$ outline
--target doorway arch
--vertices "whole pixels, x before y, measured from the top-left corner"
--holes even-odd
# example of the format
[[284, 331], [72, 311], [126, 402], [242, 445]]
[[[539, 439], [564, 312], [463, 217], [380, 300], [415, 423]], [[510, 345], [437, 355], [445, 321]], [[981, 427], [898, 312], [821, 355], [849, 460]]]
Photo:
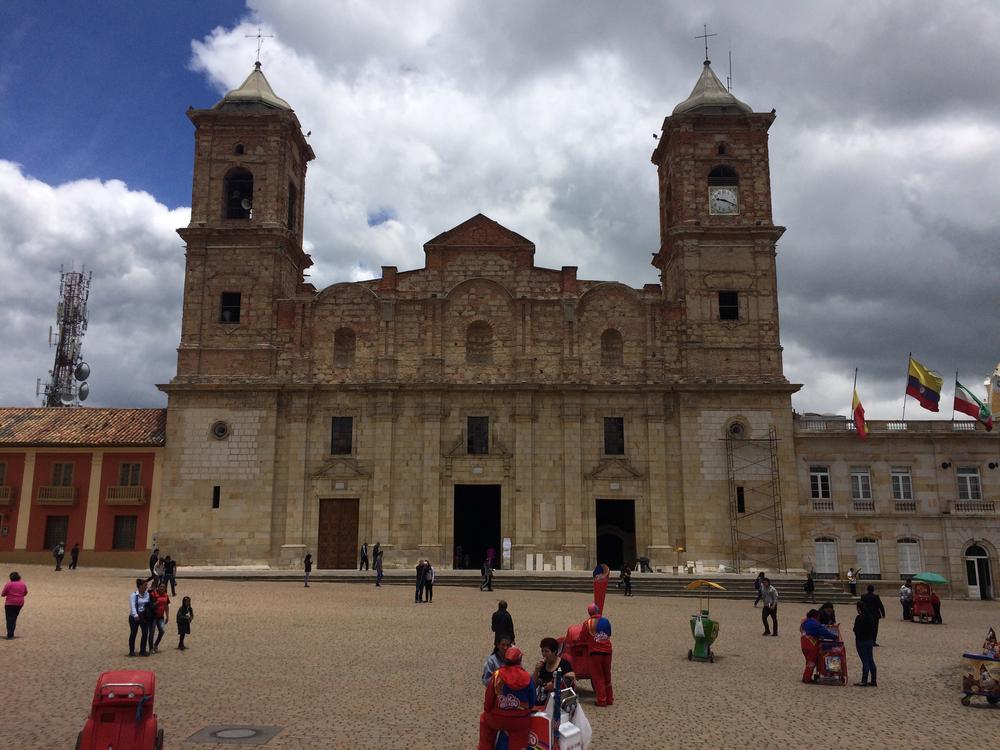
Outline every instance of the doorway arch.
[[965, 547], [964, 557], [969, 598], [989, 600], [994, 598], [993, 589], [993, 573], [990, 556], [987, 546], [983, 542], [974, 541]]

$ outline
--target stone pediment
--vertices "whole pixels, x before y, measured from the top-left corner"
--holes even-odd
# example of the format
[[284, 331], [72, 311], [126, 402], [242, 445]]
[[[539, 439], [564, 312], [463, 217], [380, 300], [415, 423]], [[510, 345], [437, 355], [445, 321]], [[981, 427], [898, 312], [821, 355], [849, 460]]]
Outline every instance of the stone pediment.
[[312, 478], [317, 479], [331, 478], [341, 479], [370, 478], [371, 474], [360, 467], [359, 463], [356, 459], [350, 458], [338, 458], [325, 461], [323, 465], [315, 472], [312, 474]]
[[425, 249], [454, 247], [467, 248], [481, 247], [486, 248], [514, 248], [534, 250], [534, 245], [531, 241], [480, 213], [455, 227], [442, 233], [425, 243]]
[[627, 459], [615, 459], [609, 458], [601, 461], [589, 472], [585, 473], [585, 478], [590, 479], [621, 479], [625, 480], [638, 479], [642, 478], [643, 474], [632, 466]]

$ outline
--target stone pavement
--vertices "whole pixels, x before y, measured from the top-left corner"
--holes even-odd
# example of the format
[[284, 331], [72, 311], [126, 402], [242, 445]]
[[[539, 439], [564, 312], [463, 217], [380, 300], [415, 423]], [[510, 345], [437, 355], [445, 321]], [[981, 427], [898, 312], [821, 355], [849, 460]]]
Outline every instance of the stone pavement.
[[[492, 641], [488, 621], [499, 597], [508, 599], [521, 647], [535, 660], [540, 637], [565, 633], [566, 626], [584, 619], [588, 598], [583, 594], [517, 591], [481, 593], [474, 589], [438, 587], [433, 604], [414, 605], [410, 589], [320, 582], [307, 589], [297, 582], [181, 581], [178, 594], [192, 596], [196, 614], [188, 652], [175, 651], [176, 631], [171, 621], [162, 652], [147, 659], [127, 658], [127, 595], [133, 588], [126, 571], [80, 569], [58, 573], [38, 566], [18, 566], [30, 591], [14, 642], [0, 639], [0, 662], [5, 678], [0, 685], [0, 749], [71, 748], [86, 718], [97, 674], [106, 669], [147, 668], [157, 672], [156, 708], [170, 748], [217, 750], [240, 745], [190, 743], [185, 740], [206, 727], [228, 724], [273, 725], [283, 729], [263, 747], [289, 749], [475, 748], [483, 690], [478, 677]], [[1000, 603], [944, 601], [944, 627], [899, 622], [898, 602], [885, 592], [890, 618], [883, 623], [877, 655], [880, 688], [802, 686], [797, 625], [806, 607], [794, 603], [779, 609], [780, 637], [762, 639], [759, 612], [748, 601], [718, 600], [711, 610], [722, 626], [715, 664], [688, 663], [689, 625], [696, 600], [622, 597], [612, 591], [606, 611], [614, 627], [616, 705], [598, 710], [588, 689], [581, 694], [595, 731], [594, 748], [713, 748], [810, 746], [865, 748], [987, 747], [1000, 726], [1000, 710], [965, 708], [959, 702], [961, 651], [979, 647], [988, 625], [1000, 626]], [[849, 649], [850, 678], [858, 678], [859, 661]], [[846, 624], [854, 617], [843, 605], [837, 610]]]

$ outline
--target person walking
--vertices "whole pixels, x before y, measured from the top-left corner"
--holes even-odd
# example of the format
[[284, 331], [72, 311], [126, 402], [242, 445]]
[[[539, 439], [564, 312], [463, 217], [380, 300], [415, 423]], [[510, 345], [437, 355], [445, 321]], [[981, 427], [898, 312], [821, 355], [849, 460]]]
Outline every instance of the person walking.
[[160, 583], [164, 582], [165, 561], [161, 556], [153, 566], [153, 574], [151, 580], [150, 589], [154, 590]]
[[933, 609], [933, 616], [930, 624], [943, 624], [941, 616], [941, 600], [937, 592], [932, 591], [931, 598], [931, 602]]
[[588, 606], [588, 619], [584, 625], [584, 634], [586, 638], [590, 658], [591, 674], [591, 680], [596, 696], [596, 705], [600, 707], [613, 705], [614, 697], [611, 672], [613, 651], [611, 638], [612, 632], [610, 621], [601, 615], [600, 609], [595, 602]]
[[523, 655], [518, 647], [512, 646], [505, 652], [504, 665], [493, 674], [486, 686], [483, 708], [480, 718], [480, 730], [477, 750], [494, 750], [499, 730], [507, 732], [509, 750], [525, 750], [528, 746], [530, 730], [531, 714], [535, 705], [536, 693], [532, 676], [521, 666]]
[[487, 557], [484, 561], [481, 569], [482, 579], [480, 587], [480, 591], [493, 591], [493, 570], [490, 564], [490, 559]]
[[902, 609], [902, 617], [904, 621], [908, 621], [912, 620], [912, 610], [913, 598], [912, 579], [907, 578], [901, 586], [899, 590], [899, 598]]
[[804, 590], [807, 598], [810, 603], [815, 603], [815, 582], [811, 573], [809, 573], [804, 584]]
[[169, 583], [171, 589], [170, 594], [172, 596], [176, 596], [176, 579], [177, 561], [173, 559], [169, 554], [164, 559], [164, 576], [165, 582]]
[[0, 595], [5, 599], [5, 613], [7, 636], [7, 640], [14, 640], [16, 623], [24, 603], [24, 599], [28, 592], [27, 586], [22, 580], [18, 572], [14, 571], [9, 574], [9, 582], [5, 584]]
[[159, 555], [160, 551], [158, 547], [154, 547], [148, 561], [148, 565], [150, 573], [151, 578], [155, 575], [154, 571], [154, 567], [159, 559]]
[[416, 567], [416, 578], [415, 599], [415, 603], [422, 603], [422, 596], [425, 584], [426, 561], [420, 559]]
[[372, 559], [373, 565], [382, 554], [380, 542], [376, 542], [372, 550]]
[[512, 645], [516, 643], [514, 624], [511, 616], [508, 610], [508, 604], [506, 600], [499, 600], [496, 612], [493, 613], [491, 619], [491, 629], [495, 636], [495, 640], [501, 636], [508, 636]]
[[140, 656], [148, 656], [147, 645], [149, 625], [144, 612], [149, 603], [149, 595], [146, 589], [147, 581], [141, 578], [136, 578], [136, 591], [130, 595], [129, 604], [129, 624], [130, 628], [129, 645], [129, 656], [136, 656], [135, 647], [136, 636], [141, 630], [140, 643]]
[[190, 596], [185, 596], [175, 618], [177, 625], [179, 640], [177, 648], [180, 650], [186, 650], [185, 642], [185, 637], [191, 633], [191, 625], [194, 615]]
[[383, 561], [382, 563], [383, 556], [380, 550], [374, 554], [374, 566], [376, 574], [376, 587], [380, 587], [383, 576]]
[[369, 563], [368, 546], [366, 541], [363, 541], [360, 550], [360, 561], [358, 570], [362, 570], [369, 571]]
[[856, 640], [856, 648], [862, 664], [862, 674], [860, 682], [854, 684], [861, 687], [877, 687], [877, 671], [872, 649], [875, 645], [877, 618], [872, 617], [861, 600], [856, 603], [857, 614], [853, 628]]
[[[778, 636], [777, 613], [778, 593], [768, 578], [763, 578], [761, 586], [761, 597], [763, 601], [763, 605], [761, 617], [764, 627], [763, 636]], [[773, 631], [769, 628], [768, 621], [769, 616], [773, 625]]]
[[628, 562], [624, 562], [621, 569], [621, 578], [625, 589], [624, 594], [626, 596], [632, 596], [632, 567]]
[[56, 543], [52, 550], [52, 554], [55, 560], [55, 571], [62, 571], [62, 564], [65, 554], [65, 549], [64, 542], [61, 541]]
[[304, 586], [309, 588], [309, 577], [313, 566], [312, 557], [311, 553], [307, 553], [303, 561], [304, 569]]
[[167, 583], [160, 583], [155, 592], [155, 599], [152, 593], [150, 599], [153, 606], [153, 612], [150, 633], [150, 653], [158, 652], [160, 643], [166, 631], [166, 626], [169, 621], [169, 609], [170, 599], [167, 593]]
[[873, 646], [878, 647], [879, 620], [886, 617], [884, 605], [880, 597], [876, 594], [874, 585], [869, 584], [866, 588], [866, 593], [861, 596], [859, 601], [865, 613], [873, 621]]
[[433, 587], [435, 576], [435, 572], [431, 563], [427, 560], [425, 560], [426, 566], [424, 576], [424, 601], [431, 604], [433, 600]]
[[76, 570], [78, 565], [79, 554], [80, 552], [79, 543], [74, 543], [74, 544], [70, 551], [70, 563], [68, 567], [71, 570]]
[[756, 608], [762, 597], [762, 590], [764, 578], [764, 572], [759, 572], [758, 577], [754, 581], [754, 586], [756, 593], [756, 597], [752, 605]]
[[857, 596], [857, 581], [860, 570], [856, 572], [851, 566], [847, 573], [847, 579], [849, 586], [851, 596]]

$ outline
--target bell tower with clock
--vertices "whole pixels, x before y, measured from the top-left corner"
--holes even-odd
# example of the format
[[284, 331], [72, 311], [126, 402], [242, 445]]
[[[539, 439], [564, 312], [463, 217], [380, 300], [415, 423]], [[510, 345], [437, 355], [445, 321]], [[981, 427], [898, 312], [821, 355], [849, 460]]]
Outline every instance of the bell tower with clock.
[[665, 118], [652, 161], [658, 170], [659, 194], [660, 246], [652, 261], [659, 270], [666, 299], [681, 310], [680, 348], [686, 376], [716, 381], [753, 380], [759, 382], [784, 382], [779, 339], [775, 264], [776, 242], [785, 229], [772, 222], [768, 146], [768, 130], [775, 118], [775, 113], [757, 113], [727, 90], [706, 62], [692, 93]]

